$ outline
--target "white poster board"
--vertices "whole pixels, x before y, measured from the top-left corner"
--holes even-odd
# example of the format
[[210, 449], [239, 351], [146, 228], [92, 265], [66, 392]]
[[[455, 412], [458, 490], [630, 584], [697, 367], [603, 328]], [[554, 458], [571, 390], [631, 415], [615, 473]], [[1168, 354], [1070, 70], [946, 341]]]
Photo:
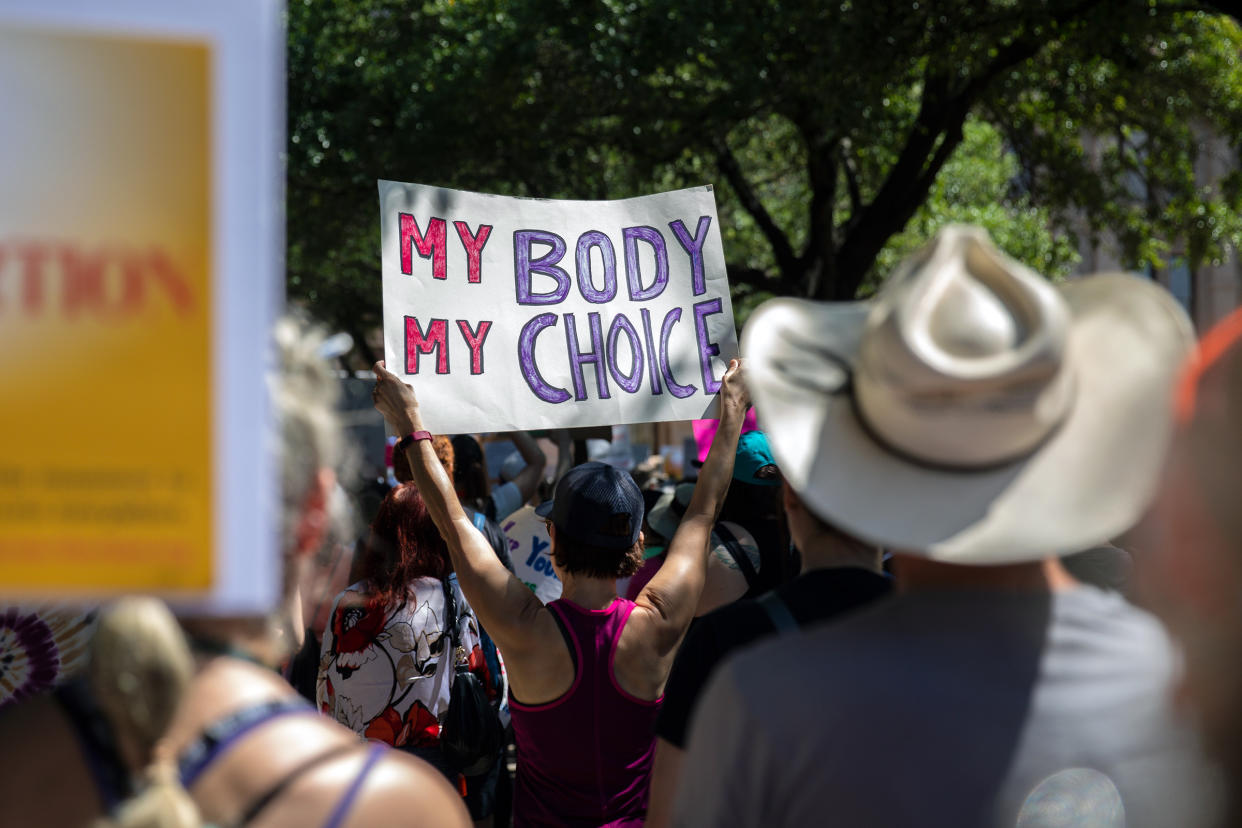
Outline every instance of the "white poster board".
[[553, 569], [551, 558], [551, 542], [544, 519], [535, 515], [533, 506], [526, 505], [500, 523], [509, 543], [509, 549], [516, 576], [531, 589], [544, 605], [559, 598], [562, 591], [562, 584]]
[[271, 324], [282, 305], [284, 89], [283, 4], [274, 0], [219, 0], [171, 3], [158, 0], [0, 0], [0, 266], [0, 594], [7, 600], [92, 600], [129, 591], [153, 593], [204, 612], [232, 615], [265, 613], [273, 607], [281, 585], [277, 479], [265, 381]]
[[712, 415], [721, 375], [738, 350], [713, 190], [701, 187], [609, 202], [559, 201], [494, 196], [413, 184], [379, 181], [385, 349], [386, 366], [416, 389], [427, 428], [444, 433], [517, 430], [695, 419]]

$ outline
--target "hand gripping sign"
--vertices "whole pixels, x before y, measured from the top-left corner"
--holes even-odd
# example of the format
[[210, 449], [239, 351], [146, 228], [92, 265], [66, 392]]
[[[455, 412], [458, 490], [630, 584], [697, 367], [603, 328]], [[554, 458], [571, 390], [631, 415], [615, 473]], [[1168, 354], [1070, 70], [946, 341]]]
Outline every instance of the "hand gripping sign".
[[425, 422], [432, 431], [451, 433], [695, 419], [711, 415], [721, 374], [738, 349], [712, 188], [701, 187], [612, 202], [556, 201], [495, 196], [380, 180], [385, 355], [388, 367], [417, 389]]

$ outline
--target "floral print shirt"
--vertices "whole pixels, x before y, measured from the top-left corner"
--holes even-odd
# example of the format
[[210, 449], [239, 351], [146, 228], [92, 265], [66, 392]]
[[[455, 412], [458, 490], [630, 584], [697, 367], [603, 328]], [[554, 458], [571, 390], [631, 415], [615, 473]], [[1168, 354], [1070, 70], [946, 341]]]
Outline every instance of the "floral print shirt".
[[[363, 736], [396, 747], [431, 747], [438, 746], [440, 721], [448, 711], [450, 679], [454, 671], [449, 634], [445, 629], [445, 598], [440, 580], [420, 577], [409, 584], [404, 604], [384, 606], [366, 583], [356, 583], [337, 596], [322, 643], [317, 685], [317, 704], [322, 712]], [[478, 621], [454, 580], [450, 580], [458, 610], [459, 643], [466, 652], [470, 668], [489, 689], [494, 686], [482, 650]]]

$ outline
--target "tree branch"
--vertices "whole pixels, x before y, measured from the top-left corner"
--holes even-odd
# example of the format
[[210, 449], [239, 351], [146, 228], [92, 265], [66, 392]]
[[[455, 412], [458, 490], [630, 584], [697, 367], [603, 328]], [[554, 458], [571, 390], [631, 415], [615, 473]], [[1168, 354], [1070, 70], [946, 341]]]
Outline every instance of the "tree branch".
[[771, 246], [783, 279], [795, 278], [800, 265], [787, 236], [776, 224], [745, 177], [726, 140], [722, 138], [717, 140], [714, 145], [717, 166], [737, 195], [743, 207], [751, 216]]
[[831, 284], [822, 284], [818, 297], [838, 301], [852, 299], [866, 272], [891, 236], [902, 230], [924, 200], [939, 171], [962, 140], [962, 128], [970, 109], [986, 88], [1000, 73], [1035, 55], [1045, 42], [1041, 38], [1018, 37], [1001, 49], [989, 65], [957, 91], [951, 93], [949, 78], [929, 72], [925, 79], [920, 109], [899, 156], [880, 189], [851, 226], [836, 255], [836, 277]]
[[792, 293], [795, 285], [782, 274], [772, 275], [766, 271], [756, 268], [726, 264], [729, 285], [734, 286], [743, 285], [781, 295]]
[[807, 243], [800, 262], [807, 295], [814, 296], [820, 293], [823, 285], [835, 283], [835, 238], [834, 215], [838, 180], [837, 157], [837, 141], [833, 139], [817, 139], [808, 127], [802, 127], [802, 133], [807, 146], [807, 163], [811, 197], [809, 208]]
[[840, 145], [841, 162], [845, 173], [847, 188], [851, 206], [851, 221], [862, 212], [864, 206], [862, 199], [856, 166], [850, 152], [849, 139], [844, 139]]

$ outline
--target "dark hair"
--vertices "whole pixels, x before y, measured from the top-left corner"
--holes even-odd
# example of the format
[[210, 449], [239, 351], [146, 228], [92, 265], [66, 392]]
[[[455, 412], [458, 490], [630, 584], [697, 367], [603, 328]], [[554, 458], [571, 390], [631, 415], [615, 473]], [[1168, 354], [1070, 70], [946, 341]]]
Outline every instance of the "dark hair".
[[462, 499], [475, 500], [488, 497], [487, 479], [483, 449], [475, 438], [465, 433], [452, 438], [452, 446], [455, 456], [454, 485]]
[[394, 487], [383, 500], [373, 521], [362, 555], [361, 575], [379, 595], [386, 605], [398, 603], [404, 599], [408, 583], [418, 577], [446, 578], [452, 570], [448, 549], [429, 513], [416, 485], [409, 483]]
[[735, 479], [731, 481], [720, 511], [719, 519], [744, 524], [749, 521], [756, 520], [773, 519], [782, 514], [781, 486], [769, 486], [750, 483]]
[[[567, 572], [572, 574], [598, 578], [619, 578], [633, 576], [642, 567], [644, 545], [642, 537], [633, 546], [616, 549], [578, 542], [559, 530], [555, 534], [552, 552], [556, 564]], [[626, 536], [630, 535], [629, 515], [617, 514], [614, 518], [625, 523], [624, 527], [618, 524], [615, 532], [609, 532], [610, 526], [605, 529], [606, 533]]]

